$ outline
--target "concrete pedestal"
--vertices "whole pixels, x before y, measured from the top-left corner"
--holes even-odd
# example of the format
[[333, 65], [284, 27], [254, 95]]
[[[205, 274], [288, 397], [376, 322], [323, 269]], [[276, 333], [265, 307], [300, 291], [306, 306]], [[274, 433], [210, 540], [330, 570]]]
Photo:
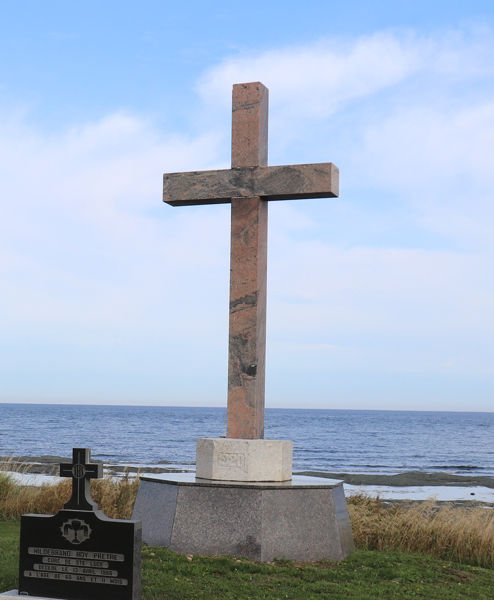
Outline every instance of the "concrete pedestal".
[[162, 474], [150, 477], [141, 477], [133, 518], [142, 520], [142, 541], [150, 545], [159, 545], [184, 554], [227, 555], [244, 556], [257, 561], [271, 561], [274, 557], [305, 561], [326, 559], [338, 561], [344, 559], [354, 548], [342, 481], [302, 476], [295, 476], [289, 482], [255, 482], [215, 481], [199, 479], [192, 474]]
[[196, 442], [196, 476], [202, 479], [226, 481], [260, 482], [273, 481], [278, 482], [292, 480], [292, 441], [286, 440], [245, 439], [221, 438], [198, 438]]

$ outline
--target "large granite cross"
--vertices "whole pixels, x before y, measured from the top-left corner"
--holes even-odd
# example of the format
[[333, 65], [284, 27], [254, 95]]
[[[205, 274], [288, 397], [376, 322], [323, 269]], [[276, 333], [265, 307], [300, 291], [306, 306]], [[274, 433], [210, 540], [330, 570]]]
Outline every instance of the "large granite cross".
[[232, 169], [164, 174], [163, 200], [173, 206], [231, 203], [231, 261], [228, 388], [228, 438], [262, 439], [264, 435], [265, 342], [266, 336], [267, 217], [267, 200], [280, 200], [337, 197], [339, 192], [339, 169], [330, 163], [267, 167], [268, 143], [268, 88], [258, 82], [233, 85], [232, 122]]

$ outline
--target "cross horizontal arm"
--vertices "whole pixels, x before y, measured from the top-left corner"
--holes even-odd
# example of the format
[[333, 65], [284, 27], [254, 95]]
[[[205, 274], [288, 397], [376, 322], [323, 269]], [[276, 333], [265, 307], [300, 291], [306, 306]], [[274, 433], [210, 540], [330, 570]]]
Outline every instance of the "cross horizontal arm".
[[[99, 478], [103, 478], [103, 466], [100, 464], [85, 464], [85, 470], [84, 477], [88, 479]], [[60, 466], [60, 477], [73, 477], [73, 464], [61, 463]]]
[[60, 466], [60, 477], [72, 477], [73, 475], [72, 471], [73, 465], [74, 464], [65, 463], [61, 463]]
[[163, 182], [163, 201], [173, 206], [228, 203], [234, 198], [260, 197], [267, 200], [281, 200], [336, 197], [339, 195], [339, 169], [331, 163], [262, 167], [246, 167], [229, 169], [165, 174]]

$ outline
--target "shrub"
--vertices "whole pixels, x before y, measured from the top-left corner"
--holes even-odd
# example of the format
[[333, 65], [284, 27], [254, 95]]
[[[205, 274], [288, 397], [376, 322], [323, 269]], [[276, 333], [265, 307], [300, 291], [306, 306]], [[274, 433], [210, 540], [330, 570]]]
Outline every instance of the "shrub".
[[[13, 466], [7, 462], [3, 464], [4, 471], [0, 471], [0, 519], [7, 520], [18, 519], [20, 515], [28, 513], [43, 514], [54, 514], [59, 511], [70, 498], [72, 491], [71, 479], [61, 479], [59, 483], [35, 486], [16, 481], [7, 470]], [[139, 479], [130, 479], [127, 475], [120, 479], [105, 478], [92, 481], [92, 495], [94, 500], [108, 517], [115, 518], [131, 518], [134, 503], [139, 485]], [[17, 471], [23, 472], [22, 466]]]
[[383, 507], [378, 499], [372, 499], [362, 495], [350, 496], [348, 502], [355, 544], [359, 549], [384, 550], [399, 549], [411, 552], [422, 552], [462, 563], [494, 568], [494, 511], [477, 505], [469, 506], [440, 505], [433, 499], [422, 502], [413, 502]]

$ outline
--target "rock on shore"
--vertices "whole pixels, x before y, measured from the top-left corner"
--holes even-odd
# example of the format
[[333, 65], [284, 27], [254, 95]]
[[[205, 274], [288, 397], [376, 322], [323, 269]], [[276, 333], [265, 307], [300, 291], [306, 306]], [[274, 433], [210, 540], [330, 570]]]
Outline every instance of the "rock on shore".
[[295, 474], [343, 480], [345, 483], [353, 485], [376, 485], [398, 487], [421, 486], [451, 486], [474, 487], [478, 486], [490, 488], [494, 488], [494, 478], [482, 476], [462, 475], [457, 475], [445, 472], [430, 472], [414, 471], [391, 475], [371, 474], [326, 473], [310, 471], [303, 471]]

